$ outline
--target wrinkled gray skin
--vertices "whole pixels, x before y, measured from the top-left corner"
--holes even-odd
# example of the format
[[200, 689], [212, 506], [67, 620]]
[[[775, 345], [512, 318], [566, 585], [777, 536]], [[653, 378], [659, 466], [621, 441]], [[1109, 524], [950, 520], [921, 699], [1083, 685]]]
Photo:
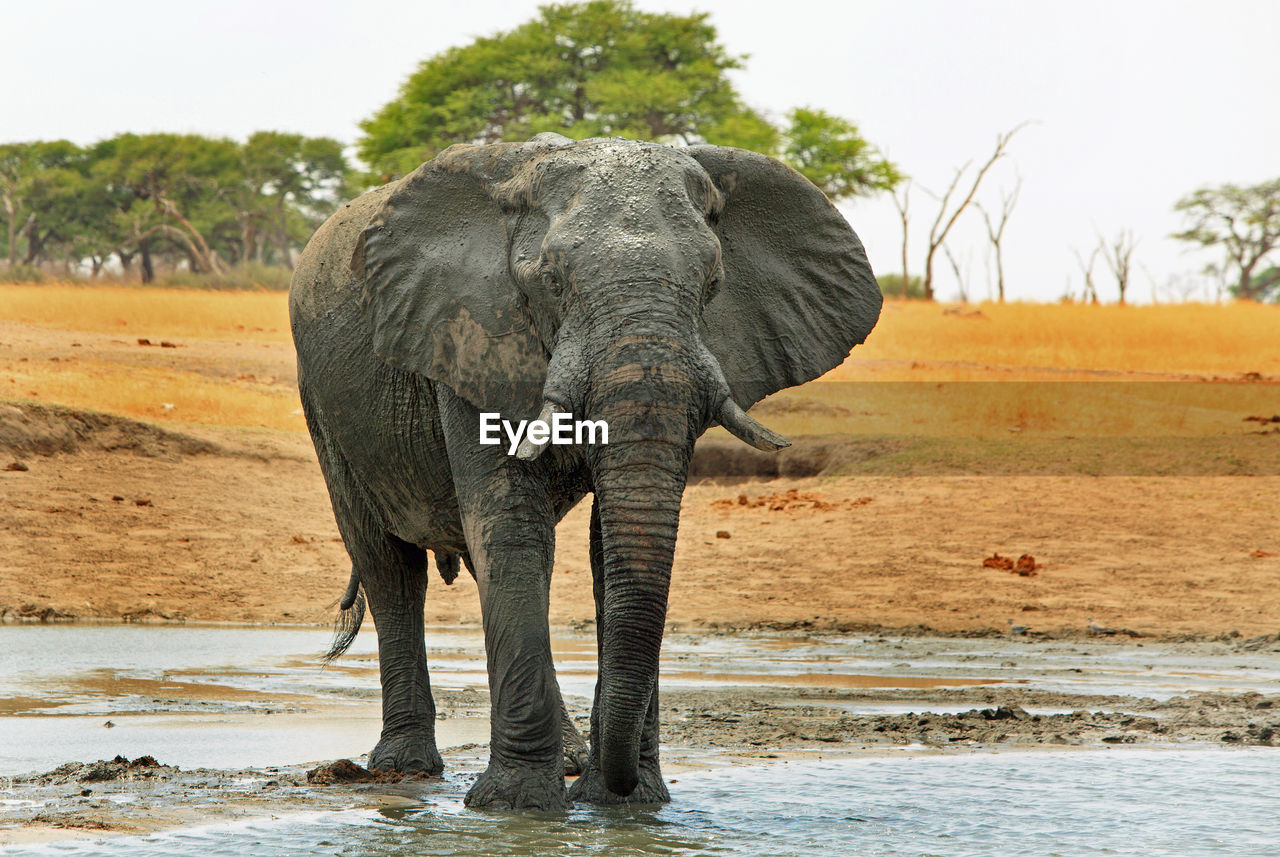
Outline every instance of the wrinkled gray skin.
[[[492, 704], [491, 761], [466, 797], [468, 806], [556, 810], [572, 799], [603, 803], [668, 801], [658, 761], [658, 663], [681, 499], [695, 438], [717, 422], [752, 445], [773, 450], [787, 443], [742, 412], [770, 392], [809, 380], [839, 364], [874, 326], [881, 296], [858, 239], [821, 193], [796, 173], [765, 156], [712, 146], [677, 149], [616, 139], [576, 142], [541, 134], [528, 143], [453, 147], [400, 181], [368, 193], [338, 211], [313, 237], [296, 268], [290, 302], [303, 405], [354, 572], [343, 606], [352, 637], [366, 597], [377, 624], [383, 699], [383, 730], [368, 764], [381, 769], [440, 772], [423, 632], [428, 549], [448, 582], [464, 559], [480, 592]], [[567, 794], [564, 765], [574, 752], [550, 654], [547, 614], [556, 522], [589, 492], [594, 494], [590, 547], [600, 664], [584, 773]], [[517, 457], [478, 442], [481, 411], [519, 421], [558, 410], [609, 423], [609, 445], [525, 447]]]

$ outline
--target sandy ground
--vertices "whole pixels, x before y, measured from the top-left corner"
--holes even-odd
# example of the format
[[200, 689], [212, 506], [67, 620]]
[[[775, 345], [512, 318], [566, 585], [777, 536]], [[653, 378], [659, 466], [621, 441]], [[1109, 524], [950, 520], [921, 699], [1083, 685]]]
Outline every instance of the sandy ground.
[[[1151, 636], [1277, 633], [1280, 628], [1280, 525], [1274, 513], [1280, 477], [876, 476], [693, 484], [686, 493], [668, 617], [673, 627], [806, 628], [849, 630], [930, 628], [949, 633], [1006, 632], [1011, 621], [1039, 633], [1087, 633], [1090, 616], [1099, 626]], [[309, 441], [303, 434], [209, 428], [159, 429], [123, 420], [0, 404], [0, 614], [6, 621], [76, 619], [295, 623], [326, 623], [348, 576], [348, 566]], [[584, 502], [561, 524], [550, 615], [553, 624], [580, 627], [593, 620]], [[428, 621], [464, 625], [479, 619], [474, 585], [465, 574], [451, 587], [433, 579], [428, 596]], [[982, 565], [992, 555], [1035, 557], [1031, 574]]]

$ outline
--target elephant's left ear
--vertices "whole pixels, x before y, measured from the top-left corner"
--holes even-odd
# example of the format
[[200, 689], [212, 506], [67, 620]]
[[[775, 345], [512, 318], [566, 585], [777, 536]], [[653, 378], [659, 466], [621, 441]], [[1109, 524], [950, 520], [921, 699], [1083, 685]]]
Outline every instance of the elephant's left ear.
[[777, 390], [810, 381], [840, 364], [854, 346], [863, 342], [879, 317], [883, 298], [859, 238], [822, 192], [800, 174], [772, 158], [744, 150], [708, 145], [683, 149], [703, 166], [726, 200], [714, 228], [721, 242], [724, 280], [704, 311], [704, 342], [720, 363], [736, 402], [745, 409]]
[[530, 417], [538, 412], [548, 365], [547, 351], [534, 331], [526, 306], [508, 270], [508, 217], [495, 197], [495, 188], [550, 144], [539, 142], [451, 147], [400, 180], [364, 231], [352, 257], [352, 273], [364, 279], [365, 314], [372, 330], [375, 350], [385, 362], [445, 384], [482, 411], [495, 411], [507, 416]]

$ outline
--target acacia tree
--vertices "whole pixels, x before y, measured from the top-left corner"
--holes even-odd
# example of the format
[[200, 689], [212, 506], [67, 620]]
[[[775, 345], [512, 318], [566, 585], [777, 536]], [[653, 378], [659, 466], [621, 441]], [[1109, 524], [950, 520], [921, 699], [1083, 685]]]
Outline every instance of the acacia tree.
[[593, 0], [583, 3], [542, 6], [538, 17], [512, 30], [449, 49], [422, 62], [401, 88], [398, 96], [361, 124], [360, 157], [372, 167], [375, 179], [383, 182], [406, 173], [451, 144], [521, 140], [548, 130], [576, 139], [611, 135], [678, 144], [705, 142], [740, 147], [784, 158], [835, 199], [891, 187], [901, 178], [896, 169], [859, 135], [854, 124], [817, 110], [799, 108], [791, 112], [788, 127], [779, 128], [744, 104], [726, 73], [743, 67], [744, 58], [726, 52], [706, 14], [677, 15], [639, 11], [627, 0]]
[[1252, 186], [1226, 184], [1213, 188], [1202, 188], [1176, 202], [1174, 210], [1187, 217], [1188, 228], [1172, 236], [1207, 248], [1218, 247], [1224, 251], [1228, 272], [1233, 269], [1237, 276], [1231, 290], [1237, 297], [1248, 300], [1258, 300], [1265, 296], [1267, 289], [1260, 288], [1254, 277], [1259, 265], [1267, 259], [1280, 244], [1280, 178]]
[[31, 264], [50, 244], [57, 244], [67, 210], [67, 201], [74, 199], [86, 155], [77, 145], [65, 140], [0, 144], [0, 204], [3, 208], [7, 228], [4, 235], [8, 265], [12, 269], [18, 262], [19, 246], [25, 242], [23, 264]]
[[257, 258], [261, 262], [265, 254], [265, 234], [273, 235], [278, 261], [292, 268], [292, 247], [332, 211], [345, 182], [347, 169], [341, 143], [331, 138], [308, 138], [298, 134], [264, 131], [253, 133], [240, 150], [240, 183], [235, 194], [241, 259]]

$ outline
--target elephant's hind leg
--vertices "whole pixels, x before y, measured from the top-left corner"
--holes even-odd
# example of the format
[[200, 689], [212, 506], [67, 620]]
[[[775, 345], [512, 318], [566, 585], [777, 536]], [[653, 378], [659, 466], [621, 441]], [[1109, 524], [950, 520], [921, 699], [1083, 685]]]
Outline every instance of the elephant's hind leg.
[[342, 456], [317, 433], [313, 432], [334, 508], [335, 517], [353, 565], [353, 575], [362, 585], [377, 628], [382, 700], [382, 729], [379, 741], [369, 756], [370, 769], [439, 774], [444, 768], [435, 740], [435, 708], [430, 686], [424, 636], [424, 604], [428, 573], [425, 551], [386, 532], [369, 507]]
[[424, 605], [427, 575], [425, 551], [384, 534], [376, 562], [376, 570], [362, 578], [377, 629], [382, 700], [382, 729], [379, 741], [369, 756], [370, 769], [440, 774], [444, 767], [436, 744], [435, 729], [436, 712], [430, 685], [424, 637]]

